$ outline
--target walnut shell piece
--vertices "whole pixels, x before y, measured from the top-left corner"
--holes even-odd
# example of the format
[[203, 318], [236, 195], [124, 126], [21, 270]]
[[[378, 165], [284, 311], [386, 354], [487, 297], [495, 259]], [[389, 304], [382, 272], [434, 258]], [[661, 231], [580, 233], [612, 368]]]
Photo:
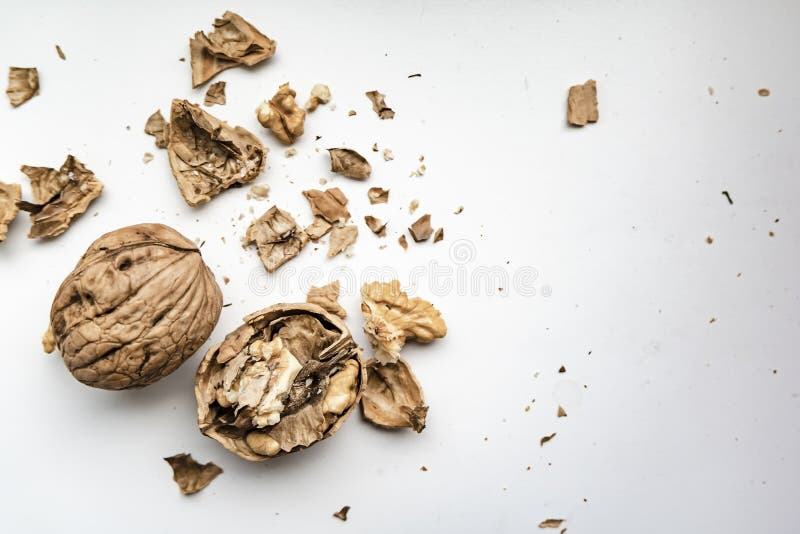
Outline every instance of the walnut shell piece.
[[226, 336], [222, 343], [210, 349], [201, 363], [196, 375], [195, 392], [198, 408], [198, 424], [201, 431], [244, 459], [258, 461], [303, 449], [335, 434], [357, 405], [366, 379], [361, 354], [345, 324], [339, 318], [312, 304], [278, 304], [244, 317], [244, 324]]
[[377, 359], [371, 359], [366, 363], [367, 381], [361, 401], [363, 416], [372, 423], [380, 427], [389, 429], [402, 428], [411, 428], [420, 433], [425, 427], [425, 421], [428, 409], [424, 402], [423, 392], [419, 383], [407, 362], [401, 358], [394, 363], [382, 364]]
[[340, 283], [338, 280], [321, 287], [313, 286], [309, 289], [306, 302], [320, 306], [328, 312], [343, 318], [347, 315], [346, 311], [338, 302], [340, 291]]
[[430, 222], [431, 217], [430, 214], [425, 214], [412, 224], [408, 229], [415, 242], [423, 242], [429, 239], [433, 232]]
[[238, 126], [232, 127], [187, 101], [176, 99], [172, 101], [168, 151], [171, 168], [181, 193], [188, 205], [195, 206], [207, 202], [224, 190], [234, 185], [252, 182], [263, 171], [268, 151], [252, 133]]
[[320, 216], [330, 223], [342, 223], [346, 221], [350, 218], [350, 213], [347, 208], [348, 199], [339, 188], [330, 188], [323, 191], [313, 189], [304, 191], [303, 194], [309, 202], [312, 213], [316, 216]]
[[31, 68], [9, 67], [8, 86], [6, 92], [10, 102], [13, 107], [17, 107], [29, 100], [39, 92], [39, 82], [38, 71], [35, 67]]
[[253, 26], [236, 13], [226, 11], [221, 18], [215, 19], [213, 26], [214, 30], [207, 35], [199, 30], [190, 41], [190, 60], [192, 71], [192, 87], [196, 88], [209, 80], [223, 70], [241, 65], [252, 66], [273, 56], [276, 49], [276, 43], [260, 32]]
[[354, 150], [343, 148], [328, 148], [331, 162], [331, 171], [350, 178], [362, 180], [368, 178], [371, 173], [371, 167], [368, 161], [362, 156]]
[[296, 92], [290, 88], [288, 82], [281, 85], [276, 93], [271, 99], [260, 104], [256, 110], [256, 116], [261, 125], [270, 130], [284, 144], [291, 144], [304, 133], [304, 123], [306, 111], [299, 106], [295, 100]]
[[347, 225], [349, 226], [334, 227], [331, 232], [328, 255], [328, 257], [333, 257], [342, 252], [348, 253], [349, 250], [356, 241], [358, 236], [358, 227], [354, 225]]
[[226, 81], [219, 81], [210, 85], [206, 92], [204, 99], [204, 105], [208, 106], [217, 105], [226, 105], [226, 95], [225, 91], [226, 85]]
[[599, 118], [597, 95], [596, 81], [591, 79], [582, 85], [577, 85], [570, 87], [568, 97], [568, 122], [572, 125], [579, 126], [583, 126], [589, 123], [597, 122]]
[[366, 224], [371, 231], [375, 234], [380, 237], [386, 237], [386, 223], [379, 219], [373, 216], [368, 215], [364, 217]]
[[113, 390], [142, 387], [152, 383], [174, 371], [206, 341], [217, 322], [222, 304], [222, 293], [194, 243], [171, 228], [160, 224], [140, 224], [118, 229], [102, 236], [91, 244], [74, 269], [61, 284], [51, 307], [50, 328], [65, 365], [76, 379], [89, 386]]
[[385, 104], [385, 95], [376, 90], [375, 90], [364, 93], [371, 102], [374, 110], [380, 119], [393, 119], [395, 115], [395, 112]]
[[212, 462], [202, 464], [194, 460], [190, 454], [181, 453], [164, 459], [170, 466], [173, 470], [173, 479], [177, 483], [182, 494], [187, 495], [197, 493], [209, 485], [223, 470], [217, 466]]
[[8, 229], [8, 225], [15, 219], [18, 212], [17, 202], [21, 200], [21, 189], [19, 184], [7, 184], [0, 181], [0, 243], [4, 241], [6, 237]]
[[384, 364], [398, 362], [399, 352], [408, 340], [414, 339], [419, 342], [426, 343], [445, 336], [447, 331], [446, 325], [439, 311], [435, 309], [431, 303], [418, 297], [410, 298], [402, 291], [398, 279], [387, 283], [373, 282], [362, 286], [362, 312], [364, 316], [364, 330], [375, 349], [375, 359]]
[[308, 235], [298, 227], [295, 221], [289, 213], [274, 206], [249, 226], [246, 232], [244, 244], [255, 243], [258, 249], [258, 254], [268, 272], [274, 272], [282, 265], [298, 255], [308, 241]]
[[332, 230], [333, 226], [320, 216], [315, 216], [313, 222], [309, 226], [304, 229], [310, 240], [315, 242]]
[[155, 145], [159, 148], [165, 148], [168, 146], [169, 138], [169, 125], [165, 120], [160, 110], [156, 110], [148, 119], [145, 125], [144, 132], [155, 137]]
[[377, 187], [373, 187], [368, 190], [368, 197], [371, 204], [375, 204], [386, 203], [388, 202], [390, 190]]

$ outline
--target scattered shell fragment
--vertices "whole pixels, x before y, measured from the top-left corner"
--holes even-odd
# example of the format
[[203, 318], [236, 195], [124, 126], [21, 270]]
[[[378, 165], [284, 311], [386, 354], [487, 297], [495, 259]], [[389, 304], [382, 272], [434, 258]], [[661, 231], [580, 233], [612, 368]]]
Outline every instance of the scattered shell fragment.
[[320, 306], [328, 312], [343, 318], [347, 315], [346, 311], [338, 302], [340, 291], [340, 283], [337, 279], [336, 281], [321, 287], [312, 286], [308, 292], [306, 302]]
[[568, 98], [568, 122], [573, 125], [579, 126], [583, 126], [589, 123], [597, 122], [599, 117], [598, 108], [596, 82], [592, 78], [582, 85], [577, 85], [570, 87]]
[[424, 403], [423, 393], [420, 385], [407, 362], [401, 358], [394, 363], [382, 364], [376, 359], [371, 359], [366, 363], [367, 379], [361, 402], [363, 416], [369, 421], [379, 427], [392, 429], [399, 428], [411, 428], [419, 433], [425, 428], [425, 423], [428, 407]]
[[558, 528], [565, 521], [562, 519], [546, 519], [539, 524], [538, 527], [543, 529], [544, 528]]
[[372, 149], [373, 152], [378, 152], [379, 150], [377, 143], [377, 142], [373, 144]]
[[371, 204], [377, 204], [384, 203], [388, 202], [390, 190], [377, 187], [373, 187], [368, 190], [368, 197]]
[[252, 182], [263, 171], [268, 151], [252, 133], [238, 126], [232, 127], [188, 101], [175, 99], [172, 103], [168, 151], [171, 169], [187, 205], [194, 206], [208, 202], [212, 198], [233, 185]]
[[286, 158], [290, 158], [296, 155], [297, 153], [297, 149], [295, 148], [288, 148], [284, 153], [284, 154]]
[[350, 509], [350, 506], [345, 506], [341, 508], [341, 510], [333, 514], [333, 517], [335, 517], [343, 521], [347, 521], [347, 515]]
[[395, 112], [385, 104], [385, 95], [376, 90], [375, 90], [364, 93], [372, 103], [373, 109], [380, 119], [393, 119], [395, 115]]
[[365, 222], [369, 229], [375, 234], [381, 237], [386, 237], [386, 223], [375, 217], [367, 215], [365, 218]]
[[390, 161], [394, 159], [394, 157], [393, 152], [389, 149], [387, 148], [383, 150], [383, 157], [385, 161]]
[[328, 257], [333, 257], [342, 252], [348, 253], [350, 248], [356, 241], [358, 234], [358, 227], [355, 225], [350, 225], [348, 226], [336, 227], [332, 228], [329, 246]]
[[145, 152], [143, 155], [143, 162], [146, 164], [150, 162], [154, 159], [154, 155], [153, 154], [149, 152]]
[[762, 88], [758, 90], [758, 95], [762, 97], [766, 97], [770, 95], [770, 90], [766, 88]]
[[426, 171], [426, 167], [423, 163], [423, 165], [421, 165], [416, 169], [411, 172], [409, 176], [412, 177], [420, 177], [424, 175]]
[[39, 81], [38, 72], [35, 67], [29, 68], [9, 67], [8, 85], [6, 93], [12, 106], [17, 107], [29, 100], [39, 92]]
[[412, 214], [418, 209], [420, 203], [418, 199], [412, 199], [412, 200], [409, 205], [409, 213]]
[[226, 81], [219, 81], [210, 85], [205, 95], [204, 102], [205, 106], [220, 105], [226, 105], [226, 96], [225, 91], [226, 85]]
[[355, 110], [352, 110], [348, 111], [348, 116], [355, 116], [357, 114]]
[[144, 129], [145, 133], [155, 137], [155, 143], [158, 148], [165, 148], [168, 146], [169, 138], [169, 125], [162, 116], [160, 110], [156, 110], [148, 119]]
[[430, 224], [430, 214], [425, 214], [412, 224], [408, 229], [415, 242], [423, 242], [428, 240], [432, 234], [433, 230]]
[[196, 88], [209, 80], [223, 70], [241, 65], [252, 66], [273, 56], [276, 48], [276, 43], [261, 33], [257, 29], [235, 13], [226, 11], [221, 18], [216, 18], [213, 24], [214, 30], [207, 35], [199, 30], [190, 40], [190, 57], [192, 72], [192, 87]]
[[0, 244], [4, 241], [6, 237], [9, 225], [16, 217], [18, 213], [18, 208], [17, 203], [21, 198], [21, 187], [17, 184], [6, 184], [0, 180]]
[[310, 112], [314, 111], [319, 105], [328, 103], [331, 98], [330, 88], [324, 84], [314, 84], [310, 93], [310, 97], [305, 106], [306, 110]]
[[368, 161], [362, 156], [354, 150], [343, 148], [332, 148], [328, 150], [331, 162], [331, 171], [350, 178], [362, 180], [368, 178], [371, 173], [371, 167]]
[[163, 459], [169, 464], [173, 471], [173, 479], [178, 485], [182, 494], [187, 495], [197, 493], [209, 485], [223, 470], [211, 462], [205, 464], [201, 464], [194, 460], [190, 454], [182, 453]]
[[406, 251], [408, 247], [408, 243], [405, 235], [401, 235], [398, 239], [398, 242], [401, 247]]
[[314, 189], [303, 191], [303, 194], [309, 202], [312, 213], [316, 216], [320, 216], [330, 223], [342, 223], [346, 221], [350, 218], [350, 213], [347, 208], [348, 199], [339, 188], [330, 188], [323, 191]]
[[557, 417], [566, 417], [567, 415], [567, 413], [564, 408], [560, 405], [559, 404], [557, 411]]
[[261, 125], [270, 130], [283, 144], [291, 144], [304, 133], [304, 124], [306, 111], [299, 106], [295, 100], [296, 92], [290, 88], [289, 83], [281, 84], [275, 95], [268, 101], [264, 101], [256, 110], [257, 118]]
[[250, 192], [253, 198], [257, 200], [265, 200], [268, 198], [270, 190], [269, 186], [263, 185], [251, 185]]
[[444, 238], [444, 228], [440, 228], [435, 231], [434, 235], [433, 242], [436, 243], [443, 240]]
[[63, 51], [60, 46], [61, 45], [56, 44], [55, 47], [57, 54], [61, 60], [66, 60], [66, 57]]
[[313, 221], [305, 230], [310, 240], [316, 242], [330, 231], [333, 226], [321, 217], [315, 216]]
[[444, 337], [448, 331], [439, 311], [429, 302], [418, 297], [410, 298], [402, 291], [398, 279], [388, 283], [374, 282], [362, 286], [362, 311], [365, 320], [363, 328], [375, 350], [375, 358], [383, 364], [398, 362], [399, 352], [408, 340], [415, 340], [422, 343], [429, 343], [435, 339]]
[[540, 440], [540, 446], [542, 446], [551, 440], [556, 436], [556, 433], [553, 433], [547, 436], [543, 436]]
[[304, 231], [298, 228], [296, 222], [289, 213], [273, 206], [248, 227], [243, 243], [247, 245], [253, 243], [257, 246], [260, 259], [268, 272], [274, 272], [282, 265], [298, 255], [307, 242], [308, 237]]
[[454, 212], [455, 215], [458, 215], [462, 213], [464, 209], [464, 207], [463, 206], [459, 206]]

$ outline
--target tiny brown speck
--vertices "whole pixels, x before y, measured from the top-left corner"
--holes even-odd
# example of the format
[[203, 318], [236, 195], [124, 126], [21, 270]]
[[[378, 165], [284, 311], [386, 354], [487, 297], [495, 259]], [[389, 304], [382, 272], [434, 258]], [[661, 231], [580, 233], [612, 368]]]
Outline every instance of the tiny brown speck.
[[561, 373], [565, 373], [566, 371], [565, 367], [563, 365], [559, 368], [558, 372]]
[[429, 471], [427, 470], [429, 469], [425, 466], [421, 466], [420, 471], [425, 472]]
[[343, 521], [346, 521], [348, 512], [349, 512], [350, 506], [344, 506], [341, 510], [333, 514], [333, 516]]
[[758, 90], [758, 95], [762, 97], [766, 97], [770, 95], [770, 90], [766, 88], [762, 88]]
[[713, 242], [713, 238], [711, 236], [707, 236], [706, 241], [708, 244], [712, 244]]

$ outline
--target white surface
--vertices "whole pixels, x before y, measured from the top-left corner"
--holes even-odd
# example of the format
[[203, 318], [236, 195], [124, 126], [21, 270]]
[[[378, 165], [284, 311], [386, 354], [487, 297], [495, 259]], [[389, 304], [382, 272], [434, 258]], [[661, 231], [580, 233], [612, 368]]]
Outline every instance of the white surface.
[[[534, 532], [545, 517], [565, 518], [570, 534], [625, 532], [796, 532], [800, 463], [798, 329], [800, 78], [800, 4], [793, 2], [641, 2], [313, 2], [96, 2], [9, 4], [0, 34], [1, 66], [38, 66], [42, 93], [16, 110], [0, 104], [0, 179], [22, 183], [25, 198], [31, 198], [20, 164], [58, 166], [71, 151], [107, 185], [102, 197], [63, 236], [48, 242], [28, 241], [26, 216], [17, 219], [0, 251], [3, 384], [1, 531], [122, 532]], [[447, 339], [405, 349], [432, 406], [424, 433], [378, 431], [355, 414], [335, 437], [305, 451], [256, 466], [239, 459], [196, 431], [192, 385], [199, 354], [166, 380], [140, 391], [116, 393], [88, 389], [72, 379], [57, 355], [44, 356], [39, 342], [55, 290], [90, 242], [109, 229], [145, 221], [168, 223], [189, 237], [206, 240], [202, 253], [218, 278], [231, 277], [213, 342], [235, 327], [243, 315], [275, 302], [304, 300], [302, 273], [362, 278], [370, 267], [390, 267], [406, 284], [416, 268], [450, 267], [473, 281], [483, 265], [513, 274], [529, 266], [539, 271], [530, 297], [519, 283], [498, 280], [479, 290], [435, 287], [424, 276], [413, 292], [431, 299], [449, 322]], [[227, 191], [202, 208], [186, 207], [170, 174], [166, 157], [141, 130], [149, 114], [175, 97], [201, 101], [205, 88], [191, 91], [187, 38], [227, 9], [237, 11], [278, 42], [276, 57], [256, 69], [231, 69], [215, 79], [228, 81], [228, 105], [210, 108], [212, 114], [255, 131], [272, 150], [262, 182], [272, 187], [270, 202], [246, 201], [247, 188]], [[312, 218], [301, 192], [329, 175], [324, 147], [351, 146], [369, 157], [375, 170], [367, 183], [332, 178], [347, 194], [361, 234], [353, 257], [330, 260], [311, 246], [274, 277], [267, 277], [254, 251], [238, 247], [253, 206], [258, 215], [275, 201], [307, 224]], [[255, 120], [253, 109], [288, 79], [303, 102], [314, 82], [329, 83], [337, 110], [324, 106], [309, 117], [294, 159]], [[185, 451], [223, 466], [225, 473], [195, 497], [180, 496], [162, 457]], [[601, 122], [579, 130], [564, 125], [567, 87], [592, 77], [598, 80]], [[447, 229], [443, 243], [397, 247], [398, 233], [422, 212]], [[393, 121], [378, 121], [363, 92], [379, 88], [398, 114]], [[364, 346], [355, 281], [342, 299], [357, 339]], [[390, 220], [386, 250], [362, 223], [367, 213]], [[369, 207], [365, 190], [377, 185], [392, 188], [389, 205]], [[391, 147], [397, 158], [386, 164], [369, 146]], [[423, 178], [408, 178], [422, 153], [428, 170]], [[345, 525], [330, 516], [345, 503], [353, 508]], [[277, 278], [286, 282], [266, 296], [259, 288]], [[415, 218], [406, 212], [412, 197], [422, 201]], [[554, 431], [557, 437], [541, 448], [539, 438]], [[772, 89], [768, 99], [755, 94], [760, 86]], [[68, 60], [57, 59], [55, 43], [63, 47]], [[142, 163], [144, 151], [155, 153], [155, 161]], [[555, 418], [558, 403], [570, 414]]]

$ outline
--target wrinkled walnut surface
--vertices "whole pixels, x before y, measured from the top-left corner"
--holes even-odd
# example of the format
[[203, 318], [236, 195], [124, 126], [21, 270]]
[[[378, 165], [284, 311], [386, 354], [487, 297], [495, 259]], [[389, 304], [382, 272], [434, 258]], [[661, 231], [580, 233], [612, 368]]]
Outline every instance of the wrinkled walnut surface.
[[252, 66], [273, 56], [276, 48], [276, 43], [261, 33], [253, 26], [235, 13], [226, 11], [221, 18], [215, 19], [213, 26], [214, 30], [207, 35], [199, 30], [190, 41], [190, 57], [192, 72], [192, 87], [196, 88], [209, 80], [223, 70], [240, 65]]
[[85, 212], [92, 201], [100, 195], [103, 189], [103, 184], [95, 178], [94, 173], [88, 169], [79, 161], [70, 154], [59, 170], [43, 167], [22, 166], [21, 170], [30, 180], [36, 204], [24, 203], [19, 206], [29, 212], [32, 226], [27, 237], [32, 238], [55, 237], [65, 232], [75, 217]]
[[201, 431], [244, 459], [258, 461], [303, 449], [336, 433], [358, 403], [365, 380], [363, 363], [360, 352], [344, 323], [334, 315], [313, 304], [278, 304], [245, 317], [244, 324], [226, 336], [223, 342], [209, 350], [201, 363], [196, 375], [195, 390], [198, 407], [198, 424]]
[[393, 119], [395, 115], [395, 112], [385, 104], [385, 95], [376, 90], [375, 90], [364, 93], [371, 102], [374, 110], [380, 119]]
[[344, 222], [350, 218], [350, 213], [347, 208], [348, 199], [339, 188], [331, 188], [324, 191], [316, 190], [315, 189], [303, 191], [303, 194], [309, 202], [312, 213], [316, 216], [320, 216], [330, 223]]
[[181, 453], [171, 457], [163, 458], [173, 470], [173, 479], [177, 483], [182, 494], [187, 495], [197, 493], [209, 485], [223, 470], [211, 462], [202, 464], [194, 460], [190, 454]]
[[371, 359], [366, 363], [367, 381], [361, 401], [363, 416], [372, 423], [383, 428], [411, 428], [420, 433], [424, 428], [428, 408], [424, 403], [423, 393], [420, 385], [407, 362], [400, 358], [396, 363], [381, 364], [377, 359]]
[[291, 144], [304, 133], [304, 124], [306, 111], [299, 106], [295, 100], [296, 93], [287, 83], [281, 85], [275, 95], [268, 101], [264, 101], [256, 110], [257, 118], [261, 125], [270, 130], [283, 144]]
[[393, 363], [399, 360], [399, 353], [407, 340], [414, 339], [419, 342], [426, 343], [445, 336], [447, 329], [439, 311], [435, 309], [431, 303], [418, 297], [410, 298], [402, 291], [398, 279], [388, 283], [374, 282], [362, 286], [362, 312], [364, 316], [364, 330], [375, 349], [375, 358], [382, 363]]
[[155, 143], [158, 148], [165, 148], [168, 146], [169, 138], [169, 125], [165, 120], [160, 111], [161, 110], [157, 110], [147, 120], [144, 130], [146, 134], [151, 135], [155, 137]]
[[368, 161], [362, 156], [354, 150], [343, 148], [332, 148], [328, 150], [331, 162], [331, 171], [350, 178], [362, 180], [368, 178], [371, 173], [371, 167]]
[[0, 181], [0, 242], [4, 241], [6, 237], [8, 229], [8, 225], [14, 220], [18, 212], [17, 202], [21, 199], [21, 187], [17, 184], [6, 184]]
[[337, 280], [329, 284], [319, 287], [313, 286], [309, 289], [306, 302], [320, 306], [328, 312], [343, 318], [347, 315], [346, 311], [338, 302], [340, 291], [340, 282]]
[[572, 86], [569, 91], [568, 98], [568, 122], [573, 125], [579, 126], [583, 126], [591, 122], [597, 122], [599, 118], [596, 83], [595, 80], [590, 79], [585, 84]]
[[187, 204], [194, 206], [207, 202], [214, 196], [233, 185], [251, 182], [262, 172], [268, 151], [252, 133], [238, 126], [232, 127], [187, 101], [177, 99], [172, 102], [168, 152], [173, 175]]
[[6, 93], [12, 106], [16, 107], [31, 99], [34, 96], [38, 94], [39, 88], [39, 80], [37, 68], [29, 68], [9, 67], [8, 85]]
[[226, 105], [226, 96], [225, 91], [226, 85], [226, 81], [219, 81], [210, 85], [204, 97], [204, 105], [208, 106], [217, 105]]
[[221, 292], [195, 244], [171, 228], [158, 224], [140, 224], [119, 229], [104, 235], [92, 243], [75, 268], [65, 279], [55, 296], [50, 312], [50, 330], [66, 366], [76, 379], [90, 386], [114, 390], [146, 386], [171, 373], [204, 343], [216, 324], [222, 305]]
[[247, 228], [244, 244], [255, 243], [258, 249], [259, 256], [268, 272], [272, 272], [299, 254], [308, 241], [308, 237], [305, 232], [298, 227], [295, 221], [289, 213], [273, 206]]
[[358, 228], [354, 225], [347, 226], [337, 227], [332, 228], [329, 245], [328, 257], [333, 257], [348, 250], [356, 241], [358, 236]]

